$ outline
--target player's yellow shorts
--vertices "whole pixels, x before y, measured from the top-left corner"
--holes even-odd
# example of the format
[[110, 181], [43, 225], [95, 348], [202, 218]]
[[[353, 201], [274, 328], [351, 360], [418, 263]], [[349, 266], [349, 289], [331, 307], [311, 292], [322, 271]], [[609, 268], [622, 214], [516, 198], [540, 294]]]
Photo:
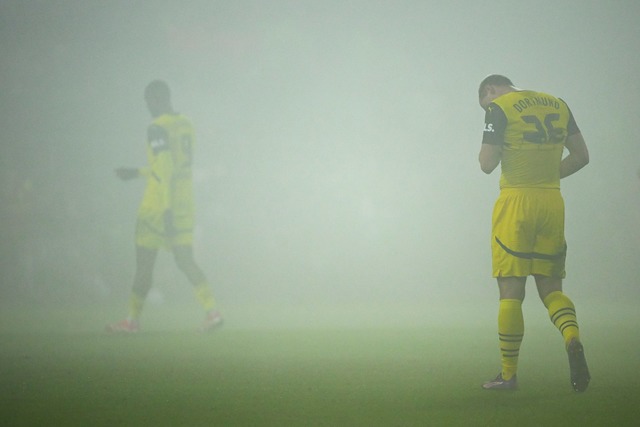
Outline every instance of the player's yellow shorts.
[[139, 213], [137, 219], [135, 234], [135, 242], [137, 246], [153, 249], [158, 249], [162, 248], [169, 249], [174, 246], [178, 246], [185, 245], [189, 246], [193, 245], [193, 230], [194, 222], [192, 216], [178, 216], [174, 217], [175, 232], [169, 235], [165, 230], [163, 214], [157, 213]]
[[566, 243], [564, 233], [564, 202], [559, 189], [522, 189], [506, 188], [502, 189], [494, 207], [492, 219], [492, 260], [494, 277], [525, 277], [531, 275], [539, 275], [557, 278], [565, 278]]

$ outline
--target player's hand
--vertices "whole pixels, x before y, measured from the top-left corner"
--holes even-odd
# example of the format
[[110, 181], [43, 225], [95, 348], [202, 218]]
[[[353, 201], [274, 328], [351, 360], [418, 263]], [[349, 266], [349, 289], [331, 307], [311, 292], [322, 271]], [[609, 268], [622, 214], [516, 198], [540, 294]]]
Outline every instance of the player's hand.
[[117, 176], [121, 179], [126, 181], [129, 180], [137, 178], [139, 175], [139, 170], [136, 168], [129, 168], [121, 167], [114, 170]]
[[176, 233], [176, 229], [173, 220], [173, 214], [171, 210], [169, 209], [164, 212], [163, 216], [165, 229], [165, 234], [169, 237], [173, 237]]

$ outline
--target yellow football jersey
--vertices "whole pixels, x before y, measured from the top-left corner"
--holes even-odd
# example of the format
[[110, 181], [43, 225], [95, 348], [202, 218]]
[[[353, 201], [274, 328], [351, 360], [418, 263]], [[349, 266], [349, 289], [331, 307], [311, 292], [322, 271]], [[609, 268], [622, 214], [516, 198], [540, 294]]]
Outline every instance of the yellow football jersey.
[[138, 215], [156, 217], [171, 209], [176, 228], [180, 231], [186, 231], [192, 228], [194, 210], [192, 178], [192, 152], [195, 139], [192, 123], [187, 117], [179, 114], [165, 114], [156, 118], [148, 128], [147, 143], [147, 154], [149, 167], [142, 171], [147, 179], [147, 184]]
[[487, 107], [483, 143], [502, 145], [500, 188], [560, 188], [560, 165], [567, 136], [579, 131], [568, 106], [564, 101], [549, 94], [532, 91], [513, 91], [497, 98]]

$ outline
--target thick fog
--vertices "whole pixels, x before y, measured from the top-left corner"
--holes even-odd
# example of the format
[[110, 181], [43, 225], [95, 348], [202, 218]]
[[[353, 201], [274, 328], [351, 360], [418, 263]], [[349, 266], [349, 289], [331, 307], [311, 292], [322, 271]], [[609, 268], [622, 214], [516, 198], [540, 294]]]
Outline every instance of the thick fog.
[[[160, 77], [171, 85], [175, 109], [192, 117], [197, 133], [195, 172], [197, 212], [196, 257], [208, 275], [221, 305], [279, 303], [299, 308], [312, 304], [417, 304], [436, 308], [454, 299], [466, 302], [497, 300], [489, 250], [491, 209], [498, 193], [499, 170], [488, 176], [481, 172], [477, 160], [485, 117], [477, 102], [477, 85], [489, 73], [507, 74], [518, 87], [550, 92], [568, 101], [590, 149], [591, 163], [576, 175], [563, 180], [568, 247], [566, 287], [577, 302], [597, 298], [638, 301], [640, 224], [640, 146], [638, 139], [640, 4], [636, 0], [606, 1], [347, 1], [40, 1], [4, 0], [0, 5], [1, 168], [4, 204], [3, 247], [5, 289], [20, 287], [48, 298], [114, 299], [125, 305], [134, 270], [133, 235], [136, 211], [145, 183], [119, 181], [112, 170], [119, 166], [145, 165], [145, 132], [150, 119], [142, 97], [146, 83]], [[156, 268], [156, 284], [164, 293], [180, 295], [188, 285], [165, 253]], [[18, 192], [26, 207], [16, 215], [9, 207]], [[14, 237], [23, 229], [31, 230], [27, 240]]]

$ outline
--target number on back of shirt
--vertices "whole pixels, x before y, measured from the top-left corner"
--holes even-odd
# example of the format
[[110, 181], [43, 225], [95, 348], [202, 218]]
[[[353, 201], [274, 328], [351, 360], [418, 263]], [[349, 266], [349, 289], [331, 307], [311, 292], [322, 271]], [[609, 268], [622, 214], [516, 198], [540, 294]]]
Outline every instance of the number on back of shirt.
[[523, 136], [524, 140], [532, 143], [541, 144], [549, 143], [554, 144], [563, 142], [563, 133], [562, 129], [554, 127], [553, 122], [559, 120], [559, 114], [555, 113], [545, 115], [544, 122], [541, 122], [537, 116], [531, 115], [524, 115], [520, 118], [526, 123], [535, 125], [536, 131], [534, 132], [524, 132]]

